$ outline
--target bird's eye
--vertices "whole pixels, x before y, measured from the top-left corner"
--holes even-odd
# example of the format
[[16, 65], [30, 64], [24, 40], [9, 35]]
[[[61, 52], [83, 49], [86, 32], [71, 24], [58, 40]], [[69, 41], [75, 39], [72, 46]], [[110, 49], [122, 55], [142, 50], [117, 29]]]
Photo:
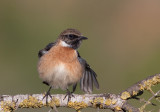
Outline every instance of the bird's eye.
[[71, 38], [75, 37], [74, 36], [70, 34], [71, 35], [67, 35]]
[[71, 40], [75, 38], [75, 35], [69, 34], [68, 36], [70, 40], [71, 38]]

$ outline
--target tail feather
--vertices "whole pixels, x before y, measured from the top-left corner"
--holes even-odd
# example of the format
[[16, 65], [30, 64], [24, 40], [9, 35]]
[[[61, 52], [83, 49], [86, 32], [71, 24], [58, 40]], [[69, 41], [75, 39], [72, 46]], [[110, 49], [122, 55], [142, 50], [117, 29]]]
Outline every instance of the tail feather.
[[98, 90], [99, 88], [99, 84], [97, 80], [97, 76], [95, 72], [91, 69], [89, 65], [86, 61], [87, 60], [85, 60], [82, 58], [81, 57], [78, 51], [77, 50], [78, 58], [79, 61], [82, 66], [83, 68], [84, 66], [84, 72], [82, 78], [81, 76], [80, 85], [81, 90], [83, 90], [83, 91], [88, 93], [92, 93], [93, 89], [93, 84]]
[[93, 83], [94, 85], [98, 90], [99, 88], [99, 84], [96, 77], [97, 76], [95, 72], [90, 68], [89, 68], [87, 69], [86, 70], [83, 75], [80, 81], [80, 85], [81, 89], [82, 90], [87, 93], [92, 93], [93, 89]]
[[81, 79], [80, 80], [80, 87], [82, 91], [84, 87], [83, 81], [84, 83], [84, 79], [85, 73], [83, 73], [83, 75]]
[[88, 93], [88, 78], [89, 74], [88, 76], [88, 71], [85, 71], [84, 83], [83, 81], [84, 85], [84, 86], [83, 90]]
[[96, 73], [91, 69], [92, 74], [91, 72], [92, 76], [94, 85], [98, 90], [99, 88], [99, 84], [96, 77], [97, 77]]
[[93, 80], [92, 76], [90, 72], [87, 73], [89, 73], [88, 86], [88, 92], [91, 93], [92, 93], [93, 89]]

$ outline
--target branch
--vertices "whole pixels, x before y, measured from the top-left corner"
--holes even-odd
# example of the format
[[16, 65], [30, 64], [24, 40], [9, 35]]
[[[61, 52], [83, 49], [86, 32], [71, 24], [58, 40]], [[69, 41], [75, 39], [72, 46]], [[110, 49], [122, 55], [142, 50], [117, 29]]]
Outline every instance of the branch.
[[139, 96], [143, 94], [144, 90], [147, 90], [153, 94], [154, 94], [154, 93], [151, 88], [153, 86], [160, 83], [160, 74], [156, 74], [152, 76], [150, 76], [147, 78], [141, 81], [140, 81], [127, 89], [120, 93], [120, 94], [122, 98], [122, 99], [126, 100], [127, 99], [136, 98], [134, 97]]
[[142, 95], [144, 90], [152, 91], [151, 90], [151, 86], [155, 85], [159, 83], [160, 83], [160, 74], [156, 74], [156, 75], [151, 76], [137, 83], [124, 91], [117, 95], [108, 93], [104, 94], [86, 94], [82, 95], [74, 94], [74, 98], [73, 96], [70, 101], [67, 104], [67, 98], [64, 100], [65, 95], [62, 94], [52, 95], [52, 99], [49, 98], [48, 100], [48, 104], [46, 104], [46, 99], [42, 100], [44, 95], [45, 94], [38, 94], [28, 95], [30, 94], [22, 95], [17, 95], [13, 96], [7, 95], [1, 95], [0, 98], [0, 111], [3, 112], [11, 112], [19, 108], [35, 108], [50, 107], [55, 109], [57, 107], [66, 107], [73, 108], [78, 111], [82, 110], [81, 109], [89, 107], [103, 109], [110, 109], [114, 111], [125, 111], [140, 112], [140, 109], [134, 107], [128, 103], [128, 100], [136, 97], [137, 96]]
[[4, 112], [16, 110], [18, 108], [41, 108], [47, 106], [52, 107], [56, 106], [57, 107], [68, 107], [73, 108], [77, 110], [79, 110], [83, 108], [90, 107], [104, 109], [109, 108], [107, 109], [116, 110], [121, 110], [122, 105], [124, 104], [125, 100], [122, 100], [119, 95], [117, 96], [113, 94], [88, 94], [80, 95], [74, 94], [74, 97], [71, 98], [71, 102], [70, 100], [67, 104], [67, 97], [66, 100], [63, 100], [65, 96], [65, 95], [62, 94], [52, 95], [52, 101], [49, 97], [48, 102], [50, 103], [46, 104], [46, 99], [42, 100], [44, 95], [42, 94], [36, 94], [30, 95], [26, 94], [28, 95], [17, 95], [13, 96], [5, 95], [1, 96], [0, 111], [6, 111]]

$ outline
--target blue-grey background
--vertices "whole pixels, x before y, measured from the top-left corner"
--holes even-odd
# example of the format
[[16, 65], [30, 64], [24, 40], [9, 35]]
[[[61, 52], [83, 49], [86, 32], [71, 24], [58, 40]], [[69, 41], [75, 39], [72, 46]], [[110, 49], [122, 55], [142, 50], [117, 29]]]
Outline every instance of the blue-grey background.
[[[83, 42], [79, 51], [82, 57], [85, 58], [98, 75], [98, 79], [100, 84], [100, 90], [95, 90], [94, 93], [118, 93], [142, 79], [160, 72], [160, 1], [152, 1], [148, 0], [144, 1], [140, 1], [136, 0], [132, 1], [124, 0], [94, 0], [90, 1], [74, 0], [1, 0], [0, 3], [0, 78], [0, 94], [8, 94], [13, 95], [21, 93], [22, 94], [44, 93], [49, 88], [42, 84], [37, 72], [37, 60], [38, 62], [37, 52], [44, 47], [50, 42], [54, 41], [58, 36], [60, 32], [67, 28], [75, 28], [80, 30], [84, 36], [88, 37], [89, 39]], [[39, 110], [33, 109], [21, 109], [17, 112], [41, 112], [49, 110], [49, 108]], [[60, 108], [60, 112], [75, 111], [72, 109], [68, 109]], [[154, 109], [158, 110], [160, 107], [149, 106], [148, 110]], [[58, 90], [51, 92], [55, 94], [60, 93], [64, 93], [64, 91]], [[82, 112], [97, 111], [94, 109], [86, 109]], [[154, 88], [156, 92], [160, 88], [158, 85]], [[143, 97], [149, 98], [151, 94], [149, 93]], [[78, 87], [76, 93], [81, 93]], [[106, 112], [106, 110], [102, 110], [102, 112]], [[155, 101], [158, 105], [160, 104]]]

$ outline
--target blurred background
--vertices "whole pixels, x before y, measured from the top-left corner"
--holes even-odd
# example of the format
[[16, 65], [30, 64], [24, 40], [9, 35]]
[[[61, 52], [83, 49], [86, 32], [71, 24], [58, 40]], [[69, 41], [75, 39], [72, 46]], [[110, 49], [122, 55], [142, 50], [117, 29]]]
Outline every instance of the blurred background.
[[[43, 48], [49, 43], [55, 41], [55, 40], [61, 32], [67, 28], [75, 28], [81, 31], [83, 35], [89, 38], [87, 41], [84, 41], [79, 51], [82, 57], [86, 59], [90, 65], [98, 75], [98, 79], [100, 84], [100, 90], [94, 90], [94, 93], [113, 93], [117, 94], [139, 81], [149, 76], [160, 72], [160, 1], [140, 1], [136, 0], [132, 1], [124, 0], [119, 1], [113, 0], [94, 0], [90, 1], [66, 0], [48, 1], [40, 0], [1, 0], [0, 3], [0, 78], [0, 94], [7, 94], [11, 95], [20, 94], [26, 94], [43, 93], [48, 90], [47, 86], [42, 84], [42, 82], [39, 78], [37, 71], [37, 63], [38, 59], [37, 54], [39, 50]], [[49, 110], [49, 108], [45, 108], [41, 109], [20, 109], [16, 112], [45, 112]], [[159, 106], [147, 106], [148, 110], [158, 111], [160, 107], [158, 102], [154, 101]], [[64, 112], [74, 112], [74, 109], [59, 108], [59, 111]], [[65, 93], [64, 91], [58, 90], [52, 90], [52, 94]], [[133, 104], [139, 108], [141, 104], [136, 100]], [[95, 109], [84, 109], [83, 112], [97, 111]], [[143, 96], [147, 99], [152, 95], [149, 93]], [[83, 94], [78, 87], [76, 94]], [[160, 89], [159, 85], [154, 88], [155, 92]], [[100, 112], [112, 112], [109, 110], [100, 110]]]

